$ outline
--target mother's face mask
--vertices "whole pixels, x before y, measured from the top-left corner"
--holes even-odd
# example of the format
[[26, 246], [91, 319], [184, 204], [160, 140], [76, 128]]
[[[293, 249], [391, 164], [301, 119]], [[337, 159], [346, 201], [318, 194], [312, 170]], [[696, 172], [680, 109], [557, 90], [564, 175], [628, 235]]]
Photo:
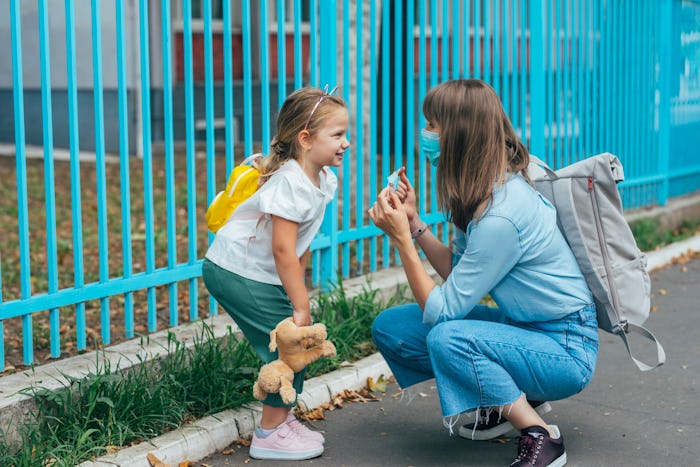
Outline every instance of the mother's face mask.
[[435, 132], [422, 128], [420, 136], [420, 146], [432, 166], [437, 167], [440, 154], [440, 149], [439, 134]]

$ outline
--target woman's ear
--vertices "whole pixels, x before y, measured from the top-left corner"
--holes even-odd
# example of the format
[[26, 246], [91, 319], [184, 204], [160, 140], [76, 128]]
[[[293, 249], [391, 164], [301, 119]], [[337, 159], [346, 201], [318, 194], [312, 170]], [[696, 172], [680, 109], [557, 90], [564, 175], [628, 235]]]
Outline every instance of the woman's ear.
[[311, 146], [312, 136], [309, 131], [305, 129], [305, 130], [300, 131], [297, 136], [297, 139], [301, 147], [306, 150], [310, 149]]

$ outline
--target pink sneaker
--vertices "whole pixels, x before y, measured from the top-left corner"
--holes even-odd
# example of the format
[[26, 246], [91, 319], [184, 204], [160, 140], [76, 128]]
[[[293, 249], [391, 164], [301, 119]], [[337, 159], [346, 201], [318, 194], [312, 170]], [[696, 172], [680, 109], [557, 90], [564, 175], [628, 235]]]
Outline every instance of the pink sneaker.
[[296, 434], [310, 440], [315, 441], [321, 444], [325, 444], [325, 438], [321, 433], [312, 430], [302, 423], [294, 416], [293, 411], [290, 411], [287, 418], [284, 423], [288, 425]]
[[258, 438], [254, 432], [253, 435], [249, 453], [250, 457], [258, 459], [283, 460], [301, 460], [314, 458], [320, 456], [324, 450], [323, 445], [317, 442], [301, 436], [296, 433], [284, 422], [278, 429], [265, 438]]

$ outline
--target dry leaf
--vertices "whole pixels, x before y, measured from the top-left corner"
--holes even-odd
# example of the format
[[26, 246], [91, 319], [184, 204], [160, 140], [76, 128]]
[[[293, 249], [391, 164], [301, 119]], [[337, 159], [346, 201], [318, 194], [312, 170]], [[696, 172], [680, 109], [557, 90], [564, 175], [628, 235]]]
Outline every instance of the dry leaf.
[[108, 454], [112, 454], [116, 453], [119, 449], [119, 447], [117, 446], [111, 445], [107, 445], [106, 447], [105, 445], [105, 450], [106, 450]]
[[372, 377], [367, 377], [367, 386], [371, 392], [377, 392], [386, 393], [388, 381], [385, 379], [383, 374], [380, 374], [376, 382], [375, 383]]
[[165, 463], [164, 463], [153, 454], [148, 452], [147, 456], [147, 460], [150, 466], [153, 467], [170, 467], [170, 465]]
[[226, 455], [230, 455], [234, 453], [236, 451], [233, 449], [224, 449], [221, 453], [221, 454]]
[[657, 306], [653, 306], [650, 308], [651, 312], [655, 312], [654, 313], [658, 311], [658, 307]]
[[663, 296], [667, 294], [667, 291], [664, 289], [659, 289], [658, 292], [658, 294]]
[[321, 420], [325, 419], [324, 410], [322, 407], [319, 407], [315, 409], [314, 410], [305, 412], [300, 418], [307, 421], [320, 420]]
[[237, 442], [238, 444], [246, 447], [250, 446], [251, 442], [241, 437], [238, 437]]
[[183, 461], [178, 464], [178, 467], [192, 467], [196, 464], [192, 461], [186, 460], [187, 461]]

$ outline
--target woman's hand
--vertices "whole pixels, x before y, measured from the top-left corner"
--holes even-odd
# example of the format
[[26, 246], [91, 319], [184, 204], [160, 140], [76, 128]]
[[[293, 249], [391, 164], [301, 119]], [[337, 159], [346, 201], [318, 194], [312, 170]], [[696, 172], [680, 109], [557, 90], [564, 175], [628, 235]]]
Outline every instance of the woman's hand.
[[411, 242], [411, 234], [409, 222], [405, 206], [400, 200], [398, 194], [389, 188], [385, 188], [380, 193], [376, 202], [368, 211], [368, 213], [373, 222], [393, 240], [396, 244], [406, 241]]
[[399, 178], [398, 186], [395, 191], [406, 212], [410, 224], [418, 220], [417, 207], [417, 201], [416, 194], [406, 175], [406, 167], [401, 167], [398, 172]]

